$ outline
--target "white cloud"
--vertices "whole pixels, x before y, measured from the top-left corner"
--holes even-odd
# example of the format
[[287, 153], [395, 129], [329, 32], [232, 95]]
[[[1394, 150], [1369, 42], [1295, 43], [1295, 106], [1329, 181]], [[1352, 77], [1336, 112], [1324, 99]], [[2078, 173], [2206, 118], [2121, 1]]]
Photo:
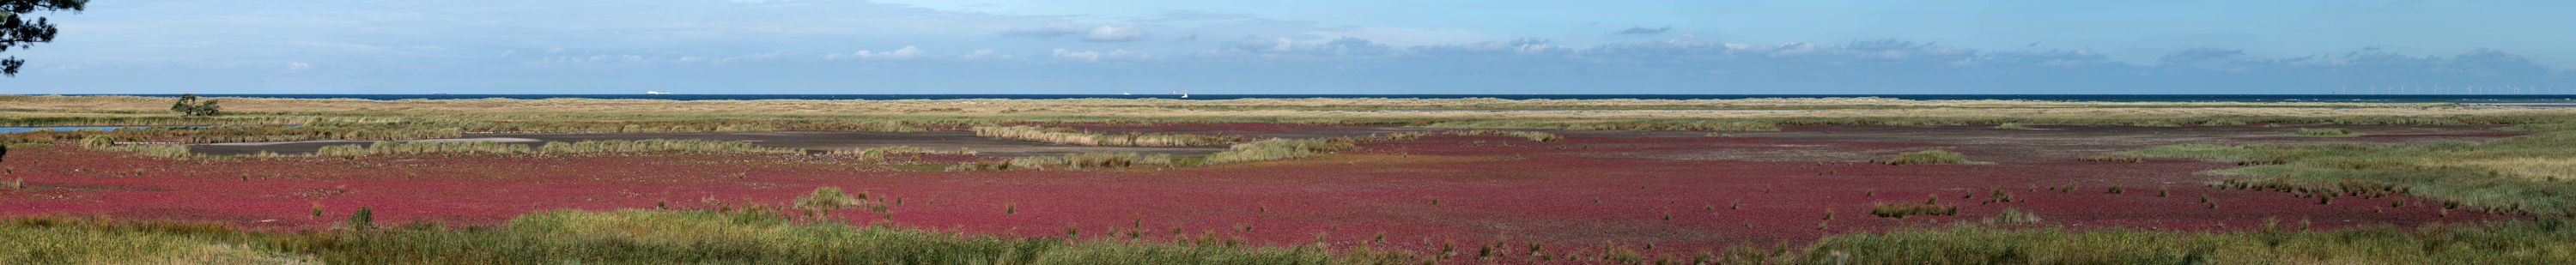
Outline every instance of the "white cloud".
[[550, 54], [557, 54], [561, 53], [565, 51], [564, 48], [556, 47], [558, 48], [553, 48], [545, 51], [545, 53]]
[[514, 53], [515, 53], [515, 50], [507, 50], [499, 56], [501, 57], [499, 58], [507, 58]]
[[1132, 25], [1122, 28], [1108, 25], [1104, 25], [1090, 31], [1082, 37], [1083, 40], [1090, 41], [1126, 41], [1139, 40], [1144, 38], [1145, 34]]
[[297, 63], [292, 63], [285, 68], [286, 71], [298, 71], [307, 70], [312, 68], [309, 64], [300, 62], [295, 62]]
[[[907, 46], [897, 50], [886, 52], [875, 52], [867, 50], [862, 50], [854, 53], [846, 54], [833, 54], [827, 55], [823, 58], [829, 60], [854, 59], [895, 59], [915, 57], [924, 54], [923, 51], [913, 46]], [[984, 51], [989, 53], [989, 50]]]

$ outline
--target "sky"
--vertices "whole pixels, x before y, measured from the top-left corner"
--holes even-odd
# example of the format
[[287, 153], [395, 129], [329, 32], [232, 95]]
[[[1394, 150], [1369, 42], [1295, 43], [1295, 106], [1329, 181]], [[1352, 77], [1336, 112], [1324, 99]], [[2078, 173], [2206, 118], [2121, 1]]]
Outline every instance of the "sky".
[[1720, 1], [1012, 0], [594, 0], [462, 1], [457, 0], [237, 1], [100, 0], [82, 12], [32, 13], [62, 26], [56, 41], [0, 53], [29, 61], [22, 74], [0, 78], [0, 94], [431, 94], [631, 94], [655, 91], [688, 94], [2113, 94], [2576, 94], [2576, 15], [2576, 1], [2400, 1], [2352, 0], [2203, 1], [1911, 1], [1877, 0]]

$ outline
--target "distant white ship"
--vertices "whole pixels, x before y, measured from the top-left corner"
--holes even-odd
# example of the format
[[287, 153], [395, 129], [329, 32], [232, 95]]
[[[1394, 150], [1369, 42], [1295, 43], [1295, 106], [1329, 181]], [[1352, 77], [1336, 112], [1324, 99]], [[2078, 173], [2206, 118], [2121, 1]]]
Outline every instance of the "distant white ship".
[[667, 92], [651, 91], [647, 91], [646, 94], [652, 94], [656, 95], [663, 94], [672, 94]]

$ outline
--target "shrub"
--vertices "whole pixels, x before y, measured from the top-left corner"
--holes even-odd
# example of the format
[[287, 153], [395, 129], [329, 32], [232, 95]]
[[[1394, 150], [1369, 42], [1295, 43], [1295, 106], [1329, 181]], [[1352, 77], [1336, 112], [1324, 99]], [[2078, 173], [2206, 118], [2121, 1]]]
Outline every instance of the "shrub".
[[1904, 153], [1899, 155], [1894, 159], [1888, 161], [1887, 164], [1894, 165], [1931, 164], [1978, 164], [1975, 162], [1966, 160], [1962, 154], [1941, 150], [1927, 150], [1923, 151]]
[[2300, 136], [2327, 137], [2340, 137], [2359, 136], [2349, 129], [2337, 128], [2302, 128], [2291, 135]]

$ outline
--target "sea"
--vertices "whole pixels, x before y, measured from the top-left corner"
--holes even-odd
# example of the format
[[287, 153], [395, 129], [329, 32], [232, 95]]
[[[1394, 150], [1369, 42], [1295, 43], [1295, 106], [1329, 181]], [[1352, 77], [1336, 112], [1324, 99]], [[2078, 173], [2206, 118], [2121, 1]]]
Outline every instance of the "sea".
[[[2467, 95], [2445, 94], [2418, 95], [2317, 95], [2275, 94], [2023, 94], [1202, 94], [1180, 95], [1158, 94], [1135, 95], [1119, 94], [199, 94], [199, 96], [320, 99], [341, 98], [379, 100], [424, 99], [472, 99], [495, 98], [521, 99], [574, 98], [597, 99], [739, 100], [909, 100], [1018, 99], [1145, 99], [1216, 100], [1270, 98], [1405, 98], [1428, 99], [1489, 98], [1517, 100], [1538, 99], [1672, 99], [1828, 98], [1874, 97], [1914, 100], [2018, 100], [2116, 102], [2316, 102], [2497, 104], [2576, 107], [2576, 95]], [[175, 97], [179, 94], [111, 94], [138, 96]]]

